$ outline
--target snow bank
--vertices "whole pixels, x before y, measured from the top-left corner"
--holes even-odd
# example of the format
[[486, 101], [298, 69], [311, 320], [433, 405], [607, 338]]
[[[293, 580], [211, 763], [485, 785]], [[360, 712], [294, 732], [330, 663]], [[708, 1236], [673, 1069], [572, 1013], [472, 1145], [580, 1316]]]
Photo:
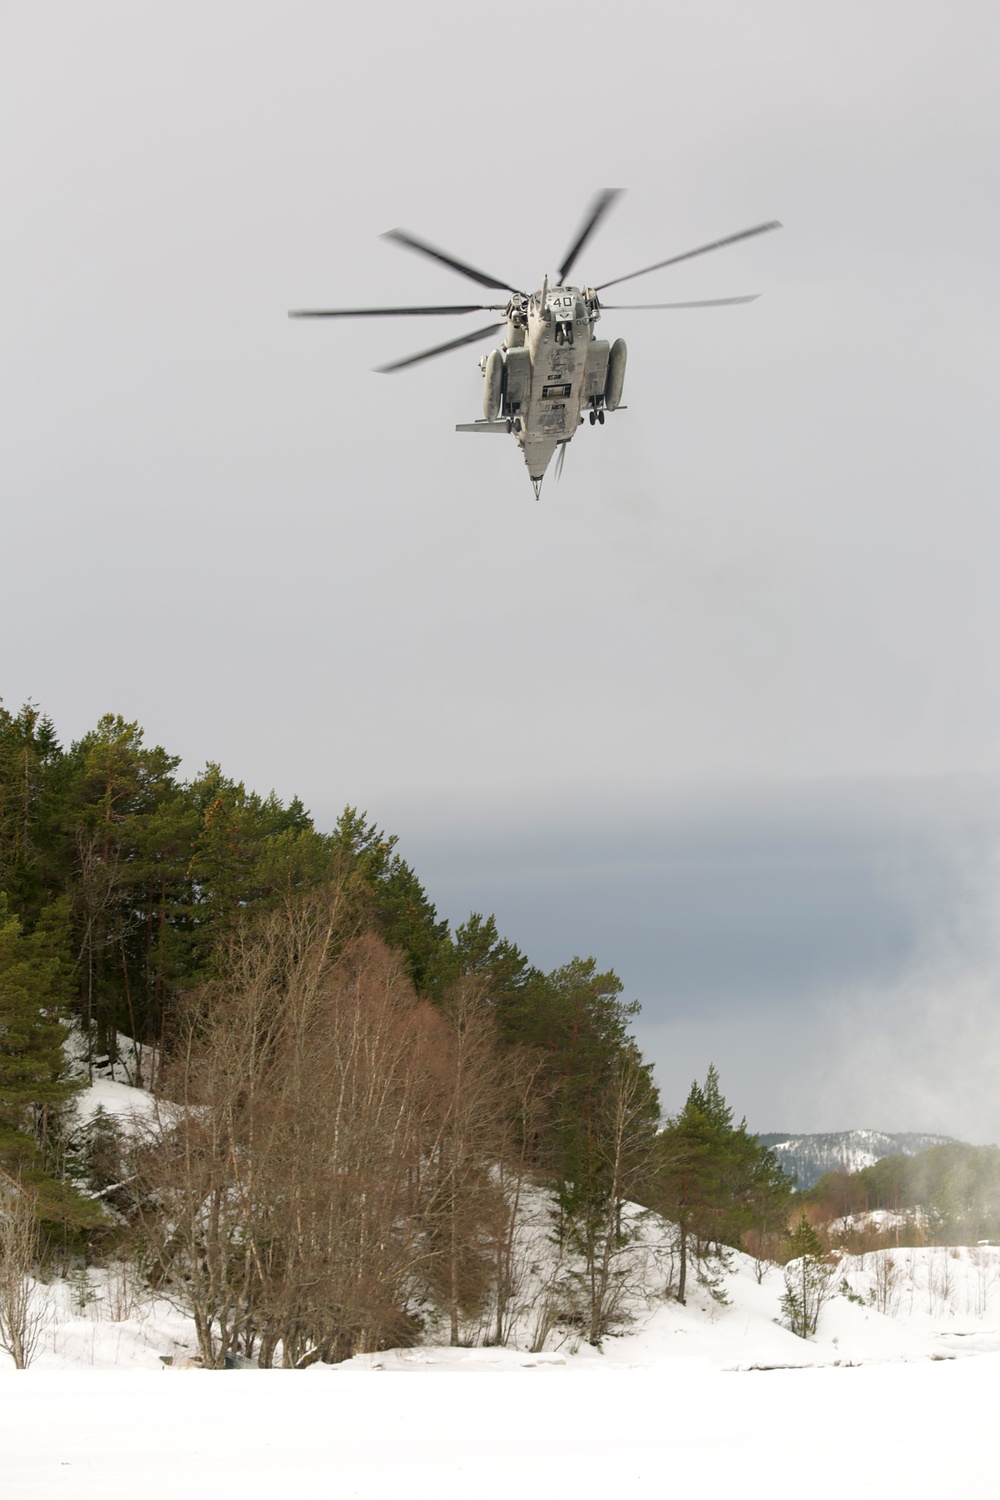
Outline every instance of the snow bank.
[[87, 1084], [74, 1098], [72, 1109], [75, 1122], [79, 1127], [88, 1124], [99, 1110], [120, 1120], [127, 1120], [129, 1116], [146, 1117], [155, 1107], [153, 1097], [145, 1087], [139, 1086], [155, 1065], [156, 1056], [153, 1048], [138, 1049], [131, 1038], [119, 1033], [117, 1039], [117, 1056], [114, 1061], [109, 1057], [99, 1057], [87, 1063], [87, 1043], [79, 1026], [74, 1024], [64, 1044], [70, 1075], [78, 1079], [87, 1078]]
[[764, 1500], [800, 1487], [815, 1500], [843, 1500], [843, 1495], [927, 1497], [990, 1494], [996, 1465], [995, 1411], [1000, 1379], [1000, 1355], [956, 1362], [724, 1375], [699, 1359], [666, 1360], [642, 1371], [537, 1367], [516, 1378], [487, 1371], [475, 1380], [450, 1371], [426, 1378], [390, 1373], [372, 1376], [336, 1368], [264, 1373], [161, 1372], [105, 1375], [36, 1371], [4, 1383], [0, 1428], [5, 1500], [150, 1500], [237, 1495], [243, 1500], [270, 1500], [285, 1495], [363, 1497], [370, 1500], [502, 1500], [630, 1493], [728, 1495]]
[[[942, 1360], [1000, 1351], [1000, 1247], [929, 1248], [880, 1252], [840, 1260], [835, 1285], [845, 1284], [851, 1296], [837, 1295], [823, 1308], [816, 1338], [800, 1340], [777, 1322], [784, 1281], [779, 1267], [765, 1267], [759, 1284], [751, 1258], [737, 1254], [725, 1283], [726, 1303], [719, 1305], [695, 1284], [684, 1307], [663, 1295], [663, 1277], [648, 1295], [631, 1299], [631, 1325], [596, 1351], [571, 1330], [553, 1328], [541, 1353], [532, 1347], [537, 1321], [528, 1301], [507, 1347], [450, 1348], [438, 1343], [361, 1355], [337, 1368], [356, 1372], [510, 1373], [521, 1370], [600, 1369], [607, 1372], [658, 1368], [664, 1361], [695, 1360], [723, 1372]], [[35, 1288], [47, 1320], [33, 1367], [40, 1370], [135, 1368], [159, 1369], [163, 1355], [182, 1363], [198, 1355], [193, 1323], [167, 1301], [152, 1297], [127, 1266], [118, 1265]], [[15, 1373], [9, 1360], [0, 1354], [0, 1380]], [[668, 1228], [652, 1216], [648, 1233], [666, 1236]], [[527, 1295], [538, 1295], [539, 1280], [527, 1286]], [[558, 1254], [546, 1239], [547, 1254]]]
[[75, 1122], [80, 1125], [88, 1124], [99, 1110], [120, 1120], [151, 1115], [155, 1107], [153, 1098], [147, 1091], [113, 1079], [97, 1077], [74, 1098], [72, 1107]]

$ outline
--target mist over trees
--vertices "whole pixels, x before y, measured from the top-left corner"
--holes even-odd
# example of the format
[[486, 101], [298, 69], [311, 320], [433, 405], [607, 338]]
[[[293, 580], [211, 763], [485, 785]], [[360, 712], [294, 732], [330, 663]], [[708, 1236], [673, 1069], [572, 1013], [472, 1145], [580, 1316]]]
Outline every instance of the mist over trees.
[[[773, 1157], [728, 1109], [714, 1068], [665, 1125], [655, 1082], [630, 1029], [636, 1011], [616, 974], [579, 955], [546, 974], [479, 912], [451, 931], [388, 835], [350, 806], [329, 834], [317, 829], [303, 804], [249, 791], [212, 764], [188, 781], [177, 777], [179, 758], [147, 743], [139, 725], [110, 714], [64, 749], [49, 719], [30, 703], [14, 714], [0, 706], [0, 1167], [63, 1257], [127, 1254], [192, 1316], [203, 1362], [214, 1367], [234, 1354], [293, 1367], [414, 1340], [428, 1327], [452, 1341], [505, 1341], [523, 1304], [525, 1269], [518, 1259], [516, 1230], [530, 1195], [544, 1188], [551, 1208], [548, 1236], [568, 1270], [545, 1294], [545, 1314], [597, 1345], [620, 1319], [641, 1208], [657, 1209], [679, 1226], [673, 1295], [685, 1300], [691, 1274], [717, 1296], [729, 1248], [755, 1237], [760, 1258], [777, 1243], [787, 1218], [788, 1185]], [[117, 1064], [156, 1099], [148, 1121], [122, 1132], [105, 1118], [74, 1130], [67, 1107], [76, 1088]], [[64, 1045], [71, 1032], [79, 1066], [71, 1072]]]
[[981, 1240], [1000, 1241], [1000, 1148], [994, 1145], [981, 1146], [952, 1142], [932, 1147], [913, 1156], [890, 1156], [854, 1173], [829, 1172], [802, 1196], [816, 1226], [833, 1226], [833, 1237], [854, 1245], [873, 1239], [872, 1217], [879, 1218], [881, 1239], [886, 1243], [973, 1244]]

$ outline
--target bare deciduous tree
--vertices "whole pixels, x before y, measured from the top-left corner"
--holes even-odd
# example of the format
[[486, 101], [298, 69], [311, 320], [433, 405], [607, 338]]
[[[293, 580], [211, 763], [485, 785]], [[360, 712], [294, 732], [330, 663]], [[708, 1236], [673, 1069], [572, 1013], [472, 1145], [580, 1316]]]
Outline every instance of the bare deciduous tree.
[[16, 1368], [25, 1369], [30, 1363], [45, 1325], [47, 1314], [33, 1281], [39, 1250], [39, 1229], [35, 1202], [31, 1194], [19, 1186], [5, 1183], [0, 1201], [0, 1347], [13, 1357]]
[[[339, 1359], [414, 1337], [417, 1309], [453, 1249], [446, 1278], [458, 1307], [467, 1295], [469, 1198], [483, 1193], [485, 1065], [475, 1023], [462, 1040], [441, 1015], [416, 998], [402, 958], [372, 934], [358, 935], [350, 904], [337, 891], [296, 901], [234, 938], [224, 978], [201, 993], [181, 1029], [165, 1084], [171, 1095], [134, 1157], [133, 1211], [152, 1263], [195, 1320], [203, 1363], [217, 1367], [231, 1349], [289, 1366]], [[466, 1087], [455, 1089], [455, 1070], [461, 1057]], [[460, 1227], [458, 1238], [446, 1227], [452, 1217]]]
[[506, 1238], [509, 1201], [496, 1169], [505, 1144], [504, 1122], [509, 1109], [507, 1071], [501, 1058], [494, 1019], [487, 1003], [482, 979], [467, 974], [449, 991], [443, 1007], [444, 1029], [437, 1082], [441, 1109], [435, 1140], [424, 1150], [425, 1170], [435, 1181], [428, 1203], [427, 1230], [435, 1254], [428, 1268], [435, 1295], [447, 1310], [451, 1345], [461, 1343], [463, 1317], [481, 1318], [488, 1302], [496, 1266], [496, 1241]]
[[487, 1337], [492, 1344], [507, 1345], [520, 1315], [529, 1310], [523, 1300], [531, 1259], [531, 1245], [523, 1242], [519, 1233], [525, 1189], [530, 1180], [536, 1138], [541, 1124], [544, 1107], [553, 1090], [540, 1053], [517, 1048], [502, 1056], [505, 1104], [501, 1119], [502, 1136], [494, 1166], [499, 1199], [490, 1234], [493, 1264], [493, 1311]]
[[873, 1276], [871, 1298], [873, 1304], [879, 1312], [889, 1316], [895, 1316], [898, 1310], [901, 1293], [900, 1276], [895, 1257], [889, 1250], [883, 1250], [874, 1256]]

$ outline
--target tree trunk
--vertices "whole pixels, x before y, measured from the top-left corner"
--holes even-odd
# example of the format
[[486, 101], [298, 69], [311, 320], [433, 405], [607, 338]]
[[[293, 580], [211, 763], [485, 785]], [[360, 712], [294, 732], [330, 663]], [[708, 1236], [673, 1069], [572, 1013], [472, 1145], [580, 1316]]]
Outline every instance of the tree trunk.
[[685, 1224], [682, 1220], [680, 1227], [680, 1260], [679, 1279], [677, 1299], [682, 1306], [686, 1304], [687, 1253], [687, 1236]]

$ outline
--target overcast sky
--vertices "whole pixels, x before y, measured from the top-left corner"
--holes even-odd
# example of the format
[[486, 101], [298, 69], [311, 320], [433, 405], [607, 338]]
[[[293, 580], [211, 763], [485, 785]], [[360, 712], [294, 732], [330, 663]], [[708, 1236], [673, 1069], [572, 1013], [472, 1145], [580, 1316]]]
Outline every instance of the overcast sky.
[[[258, 789], [301, 794], [323, 822], [351, 801], [393, 829], [446, 916], [485, 906], [542, 963], [592, 949], [644, 1004], [642, 1030], [671, 1105], [714, 1056], [733, 1101], [761, 1128], [898, 1127], [999, 1137], [1000, 975], [992, 926], [1000, 748], [997, 274], [1000, 9], [970, 0], [552, 5], [217, 3], [10, 3], [0, 4], [0, 190], [3, 195], [0, 696], [40, 701], [70, 740], [109, 708], [139, 720], [193, 770], [210, 757]], [[291, 306], [466, 300], [471, 284], [376, 238], [399, 224], [524, 287], [557, 265], [594, 190], [628, 188], [576, 269], [598, 282], [773, 216], [785, 229], [634, 283], [636, 302], [764, 292], [751, 307], [604, 316], [601, 335], [628, 339], [627, 410], [579, 434], [536, 505], [515, 443], [454, 433], [482, 410], [476, 348], [390, 377], [370, 367], [457, 333], [456, 319], [344, 325], [288, 323]]]

